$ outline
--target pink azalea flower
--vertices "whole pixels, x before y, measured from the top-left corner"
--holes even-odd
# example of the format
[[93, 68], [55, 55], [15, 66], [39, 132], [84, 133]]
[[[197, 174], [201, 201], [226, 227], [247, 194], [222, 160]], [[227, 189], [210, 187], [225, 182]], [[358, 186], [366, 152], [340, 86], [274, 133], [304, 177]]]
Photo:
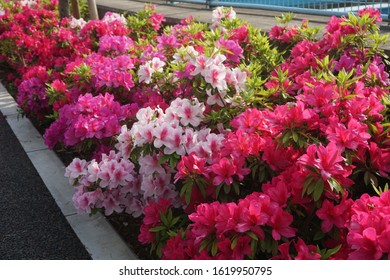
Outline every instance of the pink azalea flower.
[[167, 123], [164, 122], [161, 126], [154, 127], [153, 131], [153, 135], [155, 138], [154, 142], [154, 146], [157, 148], [161, 148], [163, 145], [167, 146], [171, 146], [171, 140], [172, 140], [171, 136], [174, 134], [175, 128], [173, 128], [171, 124]]
[[289, 28], [277, 26], [273, 26], [270, 31], [269, 33], [270, 39], [274, 40], [276, 39], [286, 43], [291, 42], [293, 41], [295, 36], [299, 33], [298, 28], [297, 26], [293, 26], [292, 28]]
[[191, 230], [195, 237], [195, 244], [200, 244], [203, 239], [214, 232], [215, 232], [215, 220], [218, 214], [220, 203], [216, 201], [210, 204], [201, 204], [197, 206], [196, 211], [188, 216], [193, 223], [191, 226]]
[[177, 236], [172, 237], [167, 241], [165, 246], [162, 251], [163, 252], [162, 259], [165, 260], [185, 260], [190, 259], [186, 252], [186, 241], [182, 239], [180, 232], [176, 235]]
[[236, 41], [232, 40], [227, 40], [223, 37], [221, 37], [218, 42], [218, 46], [223, 50], [227, 50], [225, 52], [225, 54], [227, 58], [228, 59], [234, 63], [238, 63], [241, 61], [239, 60], [243, 58], [243, 50], [239, 44]]
[[74, 180], [83, 175], [86, 175], [87, 173], [87, 162], [78, 158], [74, 158], [70, 165], [69, 164], [65, 170], [65, 176], [69, 178], [70, 183], [73, 183]]
[[322, 204], [321, 208], [316, 211], [316, 215], [322, 220], [321, 229], [324, 233], [328, 232], [332, 229], [333, 225], [339, 228], [342, 228], [346, 226], [347, 219], [349, 218], [348, 212], [350, 207], [353, 202], [352, 200], [342, 201], [339, 205], [335, 205], [331, 202], [329, 200], [325, 199]]
[[172, 200], [163, 198], [159, 198], [156, 202], [152, 202], [144, 208], [145, 218], [144, 216], [143, 223], [146, 225], [152, 225], [154, 226], [160, 223], [160, 213], [164, 213], [171, 208], [171, 204]]
[[211, 89], [207, 89], [206, 92], [206, 93], [208, 96], [208, 98], [206, 102], [209, 105], [214, 105], [216, 104], [221, 107], [224, 107], [226, 103], [225, 98], [228, 92], [224, 91], [216, 93], [213, 94]]
[[155, 154], [151, 155], [148, 155], [139, 157], [138, 162], [140, 166], [139, 173], [143, 175], [151, 175], [154, 173], [165, 173], [165, 171], [163, 167], [158, 163], [159, 159], [159, 155]]
[[[303, 85], [303, 94], [296, 97], [297, 99], [302, 101], [311, 106], [317, 113], [320, 112], [328, 116], [328, 111], [332, 111], [334, 106], [334, 101], [338, 96], [336, 91], [334, 85], [326, 83], [326, 84], [315, 81], [315, 85], [311, 86]], [[314, 82], [309, 82], [312, 83]]]
[[207, 68], [204, 72], [204, 77], [206, 82], [210, 84], [213, 88], [217, 88], [219, 91], [223, 91], [227, 89], [227, 84], [225, 80], [226, 74], [227, 72], [224, 66], [220, 66], [212, 65], [211, 66]]
[[171, 184], [171, 174], [163, 173], [155, 174], [145, 175], [142, 177], [141, 184], [140, 188], [143, 193], [144, 198], [157, 198], [161, 197], [162, 198], [173, 199], [177, 197], [178, 193], [174, 189], [174, 185]]
[[238, 220], [235, 229], [238, 232], [244, 232], [251, 231], [255, 233], [259, 237], [263, 240], [265, 235], [264, 232], [260, 226], [262, 226], [269, 222], [270, 215], [269, 210], [270, 205], [270, 201], [269, 197], [261, 194], [260, 197], [255, 197], [254, 193], [249, 197], [247, 197], [239, 202], [237, 210]]
[[388, 258], [390, 258], [390, 227], [388, 227], [388, 229], [382, 232], [380, 236], [378, 236], [378, 243], [380, 247], [383, 252], [388, 254]]
[[325, 132], [327, 135], [329, 141], [335, 143], [338, 148], [343, 151], [347, 148], [353, 150], [360, 148], [367, 148], [368, 144], [367, 140], [371, 138], [371, 135], [366, 131], [368, 130], [367, 125], [360, 122], [353, 118], [351, 118], [346, 126], [340, 122], [337, 117], [329, 118], [329, 123]]
[[179, 179], [183, 179], [199, 175], [205, 176], [206, 178], [208, 177], [208, 173], [205, 166], [206, 160], [206, 159], [198, 157], [193, 151], [192, 153], [187, 156], [182, 156], [181, 161], [178, 163], [177, 168], [178, 171], [175, 176], [175, 180], [174, 183], [176, 183]]
[[186, 151], [185, 152], [185, 148], [183, 144], [184, 139], [183, 136], [183, 129], [179, 126], [175, 128], [174, 127], [171, 131], [169, 136], [165, 142], [164, 143], [165, 147], [164, 150], [164, 154], [171, 154], [175, 153], [179, 155], [184, 155]]
[[90, 183], [95, 182], [99, 179], [99, 175], [100, 169], [98, 162], [96, 160], [92, 160], [89, 164], [87, 170], [88, 170], [87, 179]]
[[191, 73], [192, 76], [195, 76], [199, 74], [205, 76], [207, 72], [207, 69], [213, 65], [213, 60], [205, 55], [197, 55], [199, 56], [195, 56], [195, 58], [191, 60], [192, 65], [193, 63], [194, 68], [192, 72]]
[[263, 145], [262, 143], [262, 149], [264, 152], [262, 158], [271, 168], [273, 170], [277, 171], [281, 171], [285, 170], [291, 166], [296, 163], [297, 160], [300, 155], [300, 152], [291, 146], [285, 148], [281, 146], [282, 147], [277, 147], [277, 142], [270, 137], [262, 138]]
[[130, 135], [131, 134], [133, 138], [133, 142], [134, 146], [141, 146], [146, 143], [153, 143], [154, 139], [154, 134], [155, 124], [151, 123], [144, 124], [140, 123], [138, 124], [134, 124], [130, 131]]
[[290, 248], [291, 240], [290, 242], [286, 242], [281, 244], [278, 246], [278, 250], [280, 253], [280, 254], [273, 257], [272, 259], [275, 260], [292, 260], [289, 250], [290, 250]]
[[230, 81], [234, 86], [237, 93], [239, 93], [246, 89], [246, 85], [247, 73], [238, 68], [234, 68], [231, 72], [227, 72], [229, 73]]
[[298, 254], [297, 255], [295, 258], [297, 260], [317, 260], [321, 259], [321, 255], [315, 251], [317, 251], [317, 250], [316, 246], [312, 245], [306, 245], [302, 239], [298, 237], [298, 241], [293, 243]]
[[264, 193], [268, 195], [271, 199], [273, 201], [277, 203], [281, 207], [286, 207], [287, 203], [287, 201], [290, 197], [291, 196], [291, 192], [287, 182], [286, 182], [280, 178], [282, 176], [272, 177], [272, 181], [262, 185], [262, 189]]
[[212, 13], [212, 21], [213, 23], [217, 23], [223, 20], [230, 20], [236, 18], [236, 12], [231, 8], [218, 7], [214, 9]]
[[229, 133], [225, 138], [223, 142], [223, 146], [221, 150], [222, 155], [226, 156], [231, 155], [236, 158], [243, 157], [247, 157], [250, 155], [258, 156], [261, 150], [263, 150], [265, 142], [263, 138], [262, 138], [256, 133], [246, 133], [243, 129], [239, 129], [234, 132]]
[[337, 71], [341, 71], [343, 68], [346, 72], [350, 72], [351, 70], [355, 65], [355, 59], [352, 58], [346, 54], [343, 54], [340, 58], [336, 65], [334, 69]]
[[144, 209], [145, 216], [143, 219], [143, 224], [141, 225], [140, 232], [138, 239], [142, 244], [149, 244], [154, 243], [155, 239], [155, 233], [150, 232], [150, 229], [155, 227], [161, 224], [160, 215], [162, 213], [166, 213], [171, 207], [171, 200], [163, 198], [159, 198], [156, 202], [150, 202]]
[[[241, 218], [241, 214], [244, 214], [240, 210], [236, 203], [225, 203], [220, 205], [218, 212], [219, 212], [218, 216], [216, 218], [216, 225], [215, 223], [216, 232], [217, 236], [223, 236], [223, 234], [230, 231], [231, 230], [236, 229], [237, 226]], [[244, 232], [246, 231], [242, 231], [240, 232]]]
[[296, 229], [290, 227], [290, 223], [291, 224], [293, 220], [293, 216], [290, 214], [284, 211], [280, 208], [276, 208], [275, 211], [271, 217], [268, 224], [272, 227], [272, 235], [273, 239], [278, 240], [280, 240], [282, 235], [283, 236], [288, 238], [296, 236], [295, 235]]
[[235, 40], [239, 42], [247, 43], [248, 41], [248, 26], [247, 24], [243, 24], [243, 25], [237, 28], [230, 31], [230, 37], [228, 37], [232, 40]]
[[76, 191], [72, 198], [74, 203], [75, 208], [79, 211], [83, 211], [87, 213], [91, 213], [92, 209], [93, 208], [98, 207], [102, 207], [102, 202], [105, 198], [105, 196], [100, 188], [90, 192], [78, 191]]
[[374, 19], [374, 24], [382, 22], [381, 14], [379, 10], [371, 7], [368, 7], [358, 11], [358, 16], [368, 15], [369, 17]]
[[153, 13], [150, 17], [150, 19], [152, 23], [152, 25], [154, 30], [159, 30], [161, 25], [165, 20], [164, 16], [161, 14]]
[[237, 171], [237, 166], [228, 159], [224, 157], [219, 160], [219, 162], [212, 165], [211, 168], [215, 175], [216, 175], [213, 180], [213, 184], [216, 186], [222, 183], [229, 185], [233, 183], [233, 175], [235, 175]]
[[354, 251], [349, 254], [348, 259], [365, 260], [377, 260], [381, 258], [383, 252], [381, 248], [378, 243], [378, 237], [375, 228], [370, 227], [365, 229], [361, 234], [356, 232], [352, 232], [348, 233], [347, 240], [351, 247]]
[[231, 125], [236, 129], [241, 129], [249, 133], [260, 132], [262, 135], [271, 133], [272, 129], [271, 124], [265, 111], [261, 111], [255, 108], [249, 108], [231, 121]]
[[134, 165], [130, 161], [123, 159], [119, 161], [115, 159], [103, 159], [99, 166], [99, 171], [98, 175], [101, 180], [99, 185], [103, 188], [108, 187], [109, 189], [113, 189], [118, 187], [118, 185], [124, 186], [131, 182], [135, 179], [133, 174]]
[[177, 110], [177, 114], [180, 119], [180, 123], [184, 126], [186, 126], [190, 124], [194, 127], [200, 126], [199, 125], [203, 116], [203, 111], [205, 110], [204, 106], [202, 106], [199, 104], [191, 104], [191, 103], [188, 99], [184, 99], [182, 104]]
[[109, 23], [115, 22], [119, 22], [126, 26], [127, 22], [124, 16], [121, 14], [116, 13], [112, 12], [106, 12], [103, 18], [102, 17], [102, 22]]
[[159, 58], [157, 57], [155, 57], [149, 62], [151, 67], [154, 71], [155, 72], [161, 72], [163, 71], [163, 67], [164, 67], [166, 63]]
[[375, 142], [371, 142], [370, 144], [369, 151], [371, 162], [371, 163], [375, 168], [379, 170], [380, 174], [385, 177], [389, 174], [390, 174], [390, 152], [389, 148], [380, 148]]
[[80, 29], [84, 27], [86, 23], [84, 19], [83, 18], [77, 19], [72, 16], [71, 19], [70, 24], [70, 28], [74, 29], [76, 28], [80, 28]]
[[229, 259], [239, 260], [243, 260], [246, 255], [250, 255], [253, 252], [250, 245], [251, 239], [249, 236], [245, 235], [240, 235], [238, 238], [238, 240], [236, 246], [232, 249], [232, 253], [231, 258], [229, 255]]
[[121, 206], [119, 201], [114, 198], [114, 196], [110, 195], [108, 195], [104, 200], [102, 204], [105, 210], [105, 215], [108, 216], [115, 212], [119, 213], [123, 211], [123, 209]]
[[306, 154], [302, 155], [297, 161], [305, 166], [314, 167], [319, 171], [321, 178], [325, 181], [332, 177], [340, 177], [347, 178], [351, 174], [351, 170], [344, 165], [344, 159], [341, 155], [341, 151], [337, 148], [336, 144], [331, 142], [325, 147], [321, 145], [317, 147], [316, 145], [310, 145], [306, 150]]
[[137, 73], [139, 77], [139, 83], [144, 82], [149, 85], [152, 79], [152, 74], [153, 74], [155, 70], [151, 67], [151, 65], [147, 63], [148, 64], [141, 65]]

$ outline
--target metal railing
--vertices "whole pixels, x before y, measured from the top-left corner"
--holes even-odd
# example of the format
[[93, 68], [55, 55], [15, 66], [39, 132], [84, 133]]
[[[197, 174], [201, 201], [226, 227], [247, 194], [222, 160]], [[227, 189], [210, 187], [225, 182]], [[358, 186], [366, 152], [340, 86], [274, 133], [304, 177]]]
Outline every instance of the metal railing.
[[204, 4], [208, 8], [220, 6], [264, 9], [285, 12], [303, 13], [321, 15], [334, 15], [338, 16], [345, 15], [349, 13], [356, 13], [363, 8], [370, 7], [380, 10], [383, 20], [390, 21], [390, 0], [354, 0], [350, 1], [344, 0], [167, 0], [168, 3], [180, 2], [200, 4]]

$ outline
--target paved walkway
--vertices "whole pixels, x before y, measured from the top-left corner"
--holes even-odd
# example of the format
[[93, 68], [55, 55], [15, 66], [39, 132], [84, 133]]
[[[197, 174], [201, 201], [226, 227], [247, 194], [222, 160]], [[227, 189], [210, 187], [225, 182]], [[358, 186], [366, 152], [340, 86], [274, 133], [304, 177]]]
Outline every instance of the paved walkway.
[[0, 259], [71, 259], [76, 260], [91, 259], [89, 254], [67, 221], [36, 170], [1, 112], [0, 113], [0, 218]]

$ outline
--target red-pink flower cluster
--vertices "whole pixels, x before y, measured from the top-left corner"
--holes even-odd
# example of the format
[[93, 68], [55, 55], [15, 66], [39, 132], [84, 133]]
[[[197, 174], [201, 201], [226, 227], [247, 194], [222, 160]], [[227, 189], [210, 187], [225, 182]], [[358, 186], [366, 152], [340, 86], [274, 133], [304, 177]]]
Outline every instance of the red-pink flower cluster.
[[390, 258], [390, 245], [389, 241], [390, 235], [390, 192], [388, 191], [381, 194], [380, 197], [375, 196], [371, 197], [367, 194], [364, 194], [358, 199], [354, 203], [351, 207], [351, 217], [347, 226], [349, 231], [346, 240], [351, 249], [351, 251], [348, 256], [349, 259], [381, 259], [385, 253], [387, 254], [387, 258]]
[[[296, 229], [290, 227], [294, 217], [284, 210], [268, 196], [262, 193], [258, 193], [254, 192], [237, 203], [232, 202], [226, 203], [215, 202], [208, 204], [201, 204], [197, 207], [195, 212], [189, 215], [189, 219], [193, 221], [185, 235], [187, 239], [177, 240], [177, 237], [173, 238], [176, 242], [168, 242], [164, 251], [165, 258], [169, 258], [178, 248], [184, 248], [185, 254], [179, 256], [181, 257], [193, 259], [241, 259], [254, 253], [251, 245], [251, 241], [264, 240], [271, 237], [275, 240], [279, 240], [283, 237], [290, 238], [295, 236]], [[211, 248], [216, 245], [216, 249]]]

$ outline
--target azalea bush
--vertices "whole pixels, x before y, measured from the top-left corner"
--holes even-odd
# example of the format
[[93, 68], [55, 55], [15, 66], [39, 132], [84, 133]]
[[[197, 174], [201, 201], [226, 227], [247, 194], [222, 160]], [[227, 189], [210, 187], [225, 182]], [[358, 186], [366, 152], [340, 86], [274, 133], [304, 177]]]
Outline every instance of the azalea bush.
[[[142, 219], [138, 241], [151, 247], [151, 254], [164, 259], [386, 259], [390, 257], [390, 194], [388, 187], [390, 170], [389, 103], [390, 78], [381, 45], [388, 39], [378, 33], [379, 12], [370, 8], [341, 18], [331, 17], [324, 31], [310, 27], [306, 20], [299, 26], [289, 26], [291, 15], [287, 14], [278, 19], [280, 23], [267, 34], [238, 18], [232, 8], [217, 8], [212, 13], [213, 24], [208, 25], [187, 17], [175, 26], [163, 26], [164, 18], [150, 5], [135, 15], [127, 17], [112, 13], [106, 14], [102, 20], [87, 21], [71, 19], [58, 20], [52, 4], [31, 1], [27, 4], [2, 2], [3, 11], [0, 15], [1, 59], [16, 69], [20, 75], [18, 101], [20, 107], [28, 116], [50, 120], [44, 138], [50, 148], [73, 150], [79, 154], [65, 170], [70, 183], [75, 187], [74, 204], [79, 211], [89, 213], [120, 214]], [[59, 43], [56, 32], [69, 35], [61, 48], [53, 47], [45, 54], [25, 46], [26, 38], [39, 38], [35, 33]], [[32, 22], [25, 30], [20, 27], [35, 14], [50, 13], [50, 20]], [[21, 30], [17, 37], [9, 30]]]

